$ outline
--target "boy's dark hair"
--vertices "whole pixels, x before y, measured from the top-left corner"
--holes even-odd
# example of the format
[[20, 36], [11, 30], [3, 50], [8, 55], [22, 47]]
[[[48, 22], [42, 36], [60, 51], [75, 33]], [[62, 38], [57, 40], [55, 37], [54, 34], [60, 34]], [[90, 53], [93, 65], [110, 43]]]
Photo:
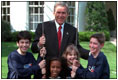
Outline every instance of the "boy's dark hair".
[[19, 40], [24, 39], [28, 39], [31, 43], [31, 33], [30, 35], [29, 31], [22, 31], [18, 33], [17, 38], [17, 42], [19, 42]]
[[105, 43], [105, 37], [103, 33], [95, 33], [97, 34], [93, 34], [90, 38], [91, 39], [92, 38], [96, 38], [100, 44]]

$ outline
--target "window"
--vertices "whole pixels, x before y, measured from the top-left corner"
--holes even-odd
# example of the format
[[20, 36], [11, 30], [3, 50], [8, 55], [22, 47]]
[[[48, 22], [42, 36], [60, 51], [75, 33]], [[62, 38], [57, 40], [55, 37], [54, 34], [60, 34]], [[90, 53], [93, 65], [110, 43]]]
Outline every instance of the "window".
[[43, 16], [44, 18], [43, 12], [44, 14], [43, 10], [44, 12], [44, 1], [30, 1], [29, 4], [29, 30], [35, 30], [37, 26], [37, 24], [43, 22]]
[[69, 9], [69, 15], [67, 19], [67, 22], [74, 26], [75, 22], [75, 18], [74, 20], [75, 14], [75, 2], [71, 1], [72, 2], [67, 2]]
[[1, 3], [2, 5], [2, 9], [1, 7], [2, 11], [2, 20], [4, 20], [10, 22], [10, 1], [2, 1]]

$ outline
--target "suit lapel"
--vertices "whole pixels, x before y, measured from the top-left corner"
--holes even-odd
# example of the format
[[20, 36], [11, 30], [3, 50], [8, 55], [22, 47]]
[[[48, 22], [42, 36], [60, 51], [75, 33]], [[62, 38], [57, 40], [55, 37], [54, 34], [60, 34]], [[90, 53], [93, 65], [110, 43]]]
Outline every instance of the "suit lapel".
[[69, 35], [69, 34], [68, 30], [69, 32], [67, 24], [65, 22], [64, 28], [63, 39], [62, 38], [61, 49], [61, 54], [63, 52], [65, 47], [66, 47]]
[[55, 42], [54, 40], [55, 44], [55, 49], [57, 49], [56, 51], [58, 52], [58, 42], [57, 31], [56, 26], [54, 21], [52, 21], [52, 27], [53, 29], [52, 34], [55, 38]]

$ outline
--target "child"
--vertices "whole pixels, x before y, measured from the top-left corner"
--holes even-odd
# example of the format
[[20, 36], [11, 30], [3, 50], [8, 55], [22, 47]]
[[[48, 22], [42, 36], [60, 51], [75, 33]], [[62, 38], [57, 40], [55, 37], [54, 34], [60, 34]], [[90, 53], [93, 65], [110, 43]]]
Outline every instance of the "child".
[[58, 58], [54, 57], [56, 58], [51, 58], [51, 59], [47, 61], [46, 68], [46, 78], [49, 79], [60, 79], [65, 78], [65, 72], [64, 74], [65, 70], [64, 68], [65, 68], [67, 67], [63, 65], [67, 65], [66, 64], [63, 58]]
[[90, 38], [90, 44], [89, 42], [90, 51], [90, 55], [88, 59], [88, 64], [86, 69], [82, 69], [78, 68], [78, 69], [74, 71], [76, 71], [76, 75], [80, 76], [82, 78], [92, 78], [103, 79], [111, 77], [110, 76], [109, 65], [107, 61], [107, 59], [103, 52], [100, 51], [101, 49], [104, 45], [105, 40], [105, 36], [101, 33], [95, 33], [97, 34], [93, 34]]
[[38, 71], [36, 70], [41, 70], [45, 65], [45, 60], [43, 60], [39, 63], [37, 64], [34, 57], [33, 57], [32, 53], [27, 52], [28, 48], [30, 47], [31, 37], [30, 33], [27, 31], [22, 31], [18, 33], [17, 38], [17, 43], [18, 49], [10, 53], [8, 57], [8, 71], [9, 69], [8, 74], [8, 78], [13, 79], [11, 78], [24, 79], [30, 79], [32, 74], [34, 74]]
[[[74, 67], [73, 65], [76, 65], [74, 66], [79, 67], [79, 65], [82, 69], [82, 65], [81, 67], [79, 62], [80, 58], [79, 52], [77, 48], [74, 44], [69, 44], [71, 45], [68, 45], [65, 51], [62, 56], [67, 60], [68, 68], [68, 72], [69, 70], [67, 78], [80, 78], [74, 74], [76, 73], [72, 70], [72, 67]], [[73, 68], [73, 69], [74, 69], [75, 68]]]
[[[40, 71], [39, 69], [34, 76], [34, 79], [39, 79], [44, 78], [45, 79], [46, 70], [44, 65], [43, 69], [42, 67]], [[45, 60], [46, 50], [46, 49], [47, 48], [44, 47], [40, 48], [39, 54], [41, 54], [37, 56], [40, 58], [37, 59], [37, 63], [39, 63], [43, 60]], [[47, 62], [43, 63], [46, 64], [46, 63]]]

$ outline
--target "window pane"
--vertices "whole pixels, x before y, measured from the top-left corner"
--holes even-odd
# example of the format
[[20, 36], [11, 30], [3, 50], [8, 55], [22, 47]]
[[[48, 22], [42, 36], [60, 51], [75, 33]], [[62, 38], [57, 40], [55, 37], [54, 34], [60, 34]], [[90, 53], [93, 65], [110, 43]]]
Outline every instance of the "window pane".
[[72, 15], [74, 15], [75, 11], [73, 7], [72, 10]]
[[35, 8], [35, 13], [38, 13], [38, 7]]
[[44, 8], [40, 7], [40, 13], [43, 13], [43, 9]]
[[6, 16], [3, 16], [3, 20], [6, 20]]
[[5, 1], [3, 1], [2, 4], [2, 6], [5, 6]]
[[33, 30], [33, 23], [30, 23], [29, 29], [32, 30]]
[[70, 2], [67, 2], [68, 6], [71, 5]]
[[73, 1], [69, 2], [68, 1], [69, 9], [69, 15], [67, 21], [68, 22], [73, 25], [74, 25], [74, 21], [75, 11], [75, 2], [71, 2]]
[[73, 2], [72, 1], [71, 6], [75, 6], [75, 2]]
[[7, 5], [9, 6], [10, 5], [10, 1], [7, 1]]
[[[35, 1], [31, 2], [33, 3], [29, 2], [29, 22], [30, 26], [29, 29], [31, 30], [35, 30], [37, 26], [37, 24], [43, 21], [43, 13], [42, 15], [43, 11], [43, 7], [42, 9], [44, 2], [42, 1], [43, 2], [38, 1]], [[31, 6], [32, 5], [34, 6]], [[38, 5], [38, 6], [37, 7], [37, 5]]]
[[10, 22], [10, 16], [7, 16], [7, 21]]
[[10, 14], [10, 8], [7, 8], [7, 14]]
[[38, 5], [38, 1], [36, 1], [35, 0], [34, 5]]
[[39, 23], [34, 23], [34, 31], [37, 27], [37, 24]]
[[32, 23], [33, 19], [33, 16], [31, 14], [30, 16], [30, 20]]
[[3, 14], [6, 14], [6, 8], [3, 8]]
[[67, 22], [70, 22], [70, 16], [68, 16]]
[[34, 15], [34, 22], [37, 22], [38, 20], [38, 15]]
[[33, 13], [33, 8], [31, 7], [29, 7], [29, 13]]
[[40, 15], [40, 20], [42, 23], [43, 19], [43, 15]]
[[42, 1], [41, 0], [40, 5], [44, 5], [44, 1]]
[[30, 0], [29, 5], [33, 5], [33, 1], [31, 1]]

